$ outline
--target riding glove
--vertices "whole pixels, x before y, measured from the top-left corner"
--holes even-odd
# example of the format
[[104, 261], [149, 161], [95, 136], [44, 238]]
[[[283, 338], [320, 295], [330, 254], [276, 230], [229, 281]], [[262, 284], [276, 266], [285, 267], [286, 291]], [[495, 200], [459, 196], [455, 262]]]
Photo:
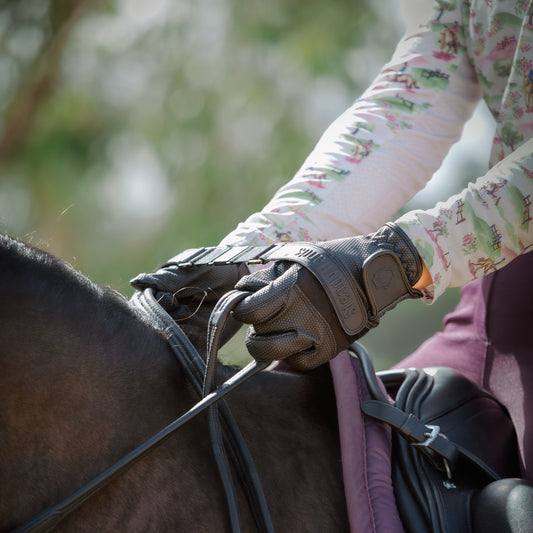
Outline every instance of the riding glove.
[[[184, 325], [189, 333], [193, 328], [198, 335], [205, 335], [210, 315], [215, 305], [223, 295], [233, 289], [238, 280], [250, 272], [245, 264], [219, 265], [198, 265], [184, 266], [171, 260], [154, 273], [141, 273], [129, 282], [136, 290], [153, 289], [155, 297], [161, 306], [180, 324]], [[226, 342], [242, 326], [238, 322], [229, 320], [225, 328], [222, 342]]]
[[251, 355], [259, 361], [266, 362], [283, 359], [293, 367], [303, 370], [311, 369], [328, 361], [378, 324], [381, 316], [406, 298], [418, 298], [422, 294], [413, 288], [422, 273], [422, 261], [414, 245], [398, 226], [389, 223], [372, 234], [317, 243], [292, 243], [280, 248], [280, 253], [268, 258], [278, 260], [271, 267], [242, 278], [234, 288], [252, 293], [238, 304], [233, 312], [236, 319], [251, 325], [246, 336], [246, 345]]

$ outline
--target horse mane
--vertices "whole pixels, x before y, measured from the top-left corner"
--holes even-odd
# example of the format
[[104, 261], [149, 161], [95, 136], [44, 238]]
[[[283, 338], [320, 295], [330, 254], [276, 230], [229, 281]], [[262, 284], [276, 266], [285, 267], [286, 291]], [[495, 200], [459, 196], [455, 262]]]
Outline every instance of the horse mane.
[[30, 292], [36, 301], [45, 298], [52, 300], [68, 297], [71, 304], [80, 299], [86, 302], [95, 297], [99, 299], [103, 297], [113, 300], [124, 299], [119, 293], [107, 287], [103, 287], [96, 284], [76, 270], [73, 266], [66, 261], [43, 250], [4, 234], [0, 234], [0, 280], [2, 291], [17, 292], [26, 290]]
[[[87, 328], [90, 323], [97, 323], [100, 328], [104, 326], [100, 333], [105, 333], [105, 324], [113, 324], [113, 330], [119, 330], [133, 320], [144, 320], [128, 303], [126, 298], [114, 289], [96, 284], [78, 271], [68, 262], [41, 249], [4, 234], [0, 234], [0, 293], [4, 295], [4, 301], [8, 301], [13, 305], [24, 305], [28, 314], [38, 313], [40, 309], [48, 308], [64, 309], [63, 318], [72, 320], [83, 319]], [[97, 314], [88, 318], [88, 312]]]
[[114, 368], [128, 368], [127, 372], [116, 373], [116, 378], [123, 383], [128, 380], [141, 382], [145, 380], [164, 381], [176, 374], [176, 362], [169, 350], [164, 332], [157, 329], [118, 292], [111, 288], [98, 285], [79, 272], [68, 262], [45, 251], [5, 235], [0, 235], [0, 292], [2, 299], [0, 310], [0, 368], [14, 358], [22, 365], [48, 365], [47, 368], [76, 366], [78, 373], [99, 367], [104, 374]]

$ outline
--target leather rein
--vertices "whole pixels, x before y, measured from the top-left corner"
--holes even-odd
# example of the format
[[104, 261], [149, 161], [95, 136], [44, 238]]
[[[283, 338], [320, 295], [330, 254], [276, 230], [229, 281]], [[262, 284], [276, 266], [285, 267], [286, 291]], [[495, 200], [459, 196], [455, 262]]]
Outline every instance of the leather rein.
[[179, 428], [203, 411], [208, 410], [211, 442], [226, 497], [232, 532], [240, 533], [239, 514], [228, 454], [239, 477], [251, 511], [260, 533], [273, 533], [274, 530], [264, 494], [251, 455], [225, 400], [224, 396], [267, 366], [256, 361], [250, 363], [218, 387], [215, 382], [217, 355], [223, 328], [232, 308], [249, 293], [234, 290], [222, 297], [214, 308], [208, 325], [207, 338], [207, 359], [206, 364], [182, 330], [157, 302], [151, 288], [134, 294], [130, 302], [149, 318], [150, 322], [157, 328], [165, 332], [170, 346], [193, 386], [202, 399], [188, 411], [61, 502], [44, 510], [24, 524], [14, 529], [12, 533], [43, 533], [53, 529], [74, 510], [173, 434]]

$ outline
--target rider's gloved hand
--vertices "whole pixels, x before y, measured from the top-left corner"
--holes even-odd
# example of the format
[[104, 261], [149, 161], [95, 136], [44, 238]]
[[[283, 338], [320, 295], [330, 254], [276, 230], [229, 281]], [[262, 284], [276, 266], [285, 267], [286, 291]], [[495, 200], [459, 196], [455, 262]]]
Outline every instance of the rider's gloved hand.
[[238, 320], [250, 324], [246, 339], [247, 348], [254, 358], [263, 362], [284, 360], [295, 368], [305, 370], [313, 368], [328, 361], [378, 324], [381, 316], [404, 299], [421, 297], [421, 293], [412, 288], [422, 275], [422, 261], [414, 245], [403, 231], [393, 224], [387, 224], [373, 234], [318, 243], [293, 243], [290, 247], [281, 249], [286, 257], [273, 257], [279, 260], [269, 268], [242, 278], [236, 285], [236, 289], [253, 292], [238, 304], [232, 313]]
[[[222, 296], [233, 289], [238, 280], [250, 272], [245, 264], [231, 265], [202, 265], [180, 266], [173, 264], [172, 260], [154, 273], [141, 273], [129, 282], [136, 290], [153, 289], [155, 297], [163, 308], [180, 324], [185, 325], [189, 330], [193, 328], [205, 336], [208, 320], [215, 305]], [[224, 331], [224, 343], [236, 332], [240, 325], [235, 320], [234, 324], [228, 323]]]

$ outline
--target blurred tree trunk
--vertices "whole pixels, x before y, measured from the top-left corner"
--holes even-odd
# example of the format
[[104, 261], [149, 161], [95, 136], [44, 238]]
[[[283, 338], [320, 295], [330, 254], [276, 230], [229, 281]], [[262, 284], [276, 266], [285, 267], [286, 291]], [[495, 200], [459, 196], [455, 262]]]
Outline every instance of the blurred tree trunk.
[[[62, 54], [70, 36], [77, 24], [100, 0], [51, 0], [46, 20], [48, 27], [45, 38], [36, 56], [29, 64], [22, 67], [22, 71], [16, 88], [13, 92], [13, 98], [6, 107], [4, 114], [2, 129], [0, 136], [0, 167], [13, 155], [31, 130], [36, 118], [39, 109], [52, 94], [56, 86], [60, 70]], [[9, 11], [10, 25], [8, 32], [14, 32], [19, 18], [17, 12], [19, 6], [18, 2], [6, 1], [0, 3], [0, 7]]]

